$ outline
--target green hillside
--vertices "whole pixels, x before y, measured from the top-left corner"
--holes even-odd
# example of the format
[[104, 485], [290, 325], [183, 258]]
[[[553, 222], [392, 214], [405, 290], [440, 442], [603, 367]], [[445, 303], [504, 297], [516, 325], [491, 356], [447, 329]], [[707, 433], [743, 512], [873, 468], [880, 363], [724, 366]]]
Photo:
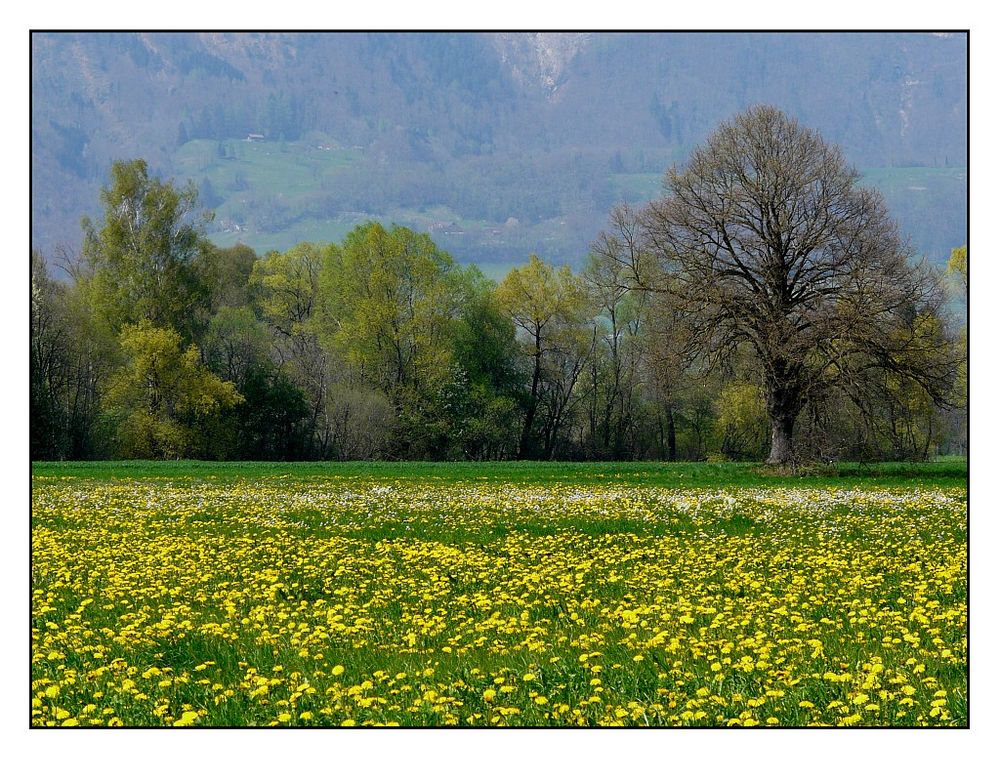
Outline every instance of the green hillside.
[[59, 244], [79, 248], [81, 216], [99, 213], [99, 194], [113, 160], [143, 158], [158, 176], [193, 181], [219, 218], [211, 230], [218, 243], [245, 242], [259, 250], [283, 249], [301, 240], [335, 240], [358, 221], [373, 218], [426, 231], [458, 259], [496, 270], [536, 253], [559, 263], [579, 264], [617, 201], [643, 202], [658, 193], [664, 170], [683, 161], [720, 122], [755, 103], [774, 104], [843, 149], [846, 158], [885, 191], [890, 207], [919, 253], [938, 260], [966, 241], [967, 39], [965, 35], [680, 33], [664, 34], [451, 34], [36, 33], [32, 35], [32, 246], [50, 255]]
[[[364, 150], [344, 146], [334, 139], [318, 133], [294, 142], [232, 138], [219, 141], [193, 140], [180, 147], [172, 160], [179, 180], [195, 182], [204, 204], [216, 214], [208, 236], [222, 247], [242, 242], [260, 253], [285, 250], [301, 241], [318, 243], [339, 242], [356, 224], [369, 220], [401, 224], [430, 234], [462, 262], [477, 262], [490, 276], [499, 277], [511, 266], [522, 261], [521, 252], [527, 244], [561, 262], [580, 263], [593, 236], [558, 217], [533, 223], [516, 219], [485, 219], [474, 204], [450, 205], [434, 198], [442, 188], [430, 181], [426, 202], [392, 193], [383, 209], [361, 209], [350, 183], [363, 179], [374, 163]], [[954, 232], [953, 222], [966, 223], [955, 214], [956, 205], [964, 204], [967, 176], [966, 168], [890, 167], [864, 170], [862, 184], [880, 189], [911, 241], [935, 262], [943, 262], [951, 245], [946, 238]], [[663, 171], [604, 174], [606, 200], [589, 204], [590, 212], [603, 216], [614, 202], [645, 203], [661, 194]]]

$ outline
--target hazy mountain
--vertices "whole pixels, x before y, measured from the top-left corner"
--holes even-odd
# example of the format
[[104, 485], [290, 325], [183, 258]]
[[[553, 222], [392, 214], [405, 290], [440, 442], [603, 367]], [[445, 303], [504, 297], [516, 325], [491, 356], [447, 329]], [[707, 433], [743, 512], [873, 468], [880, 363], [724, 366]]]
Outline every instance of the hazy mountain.
[[113, 159], [144, 157], [159, 175], [194, 181], [216, 215], [211, 238], [224, 244], [242, 241], [260, 250], [287, 247], [299, 240], [336, 241], [354, 223], [372, 216], [425, 230], [460, 260], [492, 264], [496, 273], [536, 252], [553, 261], [579, 262], [617, 200], [644, 201], [657, 193], [664, 169], [684, 158], [721, 121], [752, 103], [773, 103], [842, 146], [849, 160], [885, 192], [895, 215], [919, 251], [939, 260], [966, 239], [967, 41], [965, 34], [354, 34], [82, 33], [32, 35], [32, 242], [46, 253], [58, 243], [80, 245], [79, 217], [99, 214], [98, 193]]

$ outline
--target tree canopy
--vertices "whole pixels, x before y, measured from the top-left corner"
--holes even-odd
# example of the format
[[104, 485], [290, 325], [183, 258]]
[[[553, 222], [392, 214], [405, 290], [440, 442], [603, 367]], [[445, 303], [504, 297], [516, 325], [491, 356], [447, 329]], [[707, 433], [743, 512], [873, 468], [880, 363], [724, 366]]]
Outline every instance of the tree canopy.
[[109, 381], [106, 401], [108, 407], [120, 420], [121, 453], [129, 458], [174, 458], [195, 455], [203, 451], [200, 441], [209, 419], [244, 400], [232, 384], [217, 377], [202, 364], [197, 347], [182, 348], [180, 335], [169, 329], [158, 328], [145, 322], [123, 327], [121, 342], [125, 362]]
[[197, 272], [196, 261], [206, 248], [203, 236], [203, 216], [196, 215], [197, 192], [193, 186], [179, 189], [150, 175], [145, 160], [117, 161], [112, 165], [110, 186], [101, 190], [104, 218], [100, 226], [95, 226], [88, 217], [83, 219], [84, 233], [83, 257], [91, 269], [95, 312], [116, 331], [126, 324], [134, 324], [144, 320], [160, 328], [172, 328], [187, 339], [195, 337], [203, 324], [201, 317], [207, 304], [207, 290]]
[[952, 374], [944, 341], [920, 325], [937, 316], [942, 298], [937, 281], [927, 268], [910, 264], [907, 250], [878, 192], [858, 186], [859, 174], [847, 165], [840, 151], [777, 109], [759, 105], [723, 124], [692, 156], [686, 168], [668, 172], [663, 197], [651, 203], [641, 215], [645, 241], [660, 262], [660, 272], [674, 284], [668, 289], [647, 277], [647, 282], [670, 296], [670, 305], [684, 312], [694, 326], [695, 340], [701, 352], [731, 354], [744, 346], [754, 358], [754, 369], [765, 392], [771, 427], [770, 463], [793, 459], [793, 433], [797, 417], [810, 400], [819, 398], [835, 386], [851, 391], [873, 371], [891, 372], [919, 383], [937, 402], [943, 402]]
[[[195, 188], [158, 180], [141, 160], [114, 164], [99, 223], [90, 222], [80, 261], [65, 263], [73, 279], [56, 280], [39, 253], [31, 258], [31, 446], [33, 458], [398, 459], [789, 459], [836, 456], [926, 458], [938, 450], [964, 447], [965, 340], [952, 332], [936, 275], [911, 259], [877, 192], [862, 188], [839, 151], [774, 108], [757, 107], [721, 127], [681, 170], [668, 171], [664, 196], [643, 208], [619, 205], [579, 272], [532, 255], [497, 284], [472, 265], [459, 265], [427, 235], [404, 226], [365, 222], [334, 243], [303, 243], [259, 257], [248, 246], [216, 247], [206, 239]], [[955, 251], [951, 271], [967, 285], [967, 256]]]

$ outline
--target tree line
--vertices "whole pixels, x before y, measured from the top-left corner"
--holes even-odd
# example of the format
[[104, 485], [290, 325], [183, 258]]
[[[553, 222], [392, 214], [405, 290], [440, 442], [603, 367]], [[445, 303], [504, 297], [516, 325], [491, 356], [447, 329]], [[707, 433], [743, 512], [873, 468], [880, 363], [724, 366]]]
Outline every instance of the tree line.
[[[945, 317], [945, 281], [925, 264], [914, 264], [877, 192], [857, 187], [858, 177], [835, 148], [776, 109], [757, 106], [720, 127], [682, 171], [668, 171], [663, 196], [642, 209], [619, 205], [579, 273], [532, 256], [496, 284], [472, 265], [460, 266], [425, 234], [372, 222], [356, 226], [339, 244], [304, 244], [260, 257], [245, 245], [220, 249], [204, 237], [209, 214], [199, 212], [197, 191], [153, 178], [142, 160], [114, 163], [98, 225], [85, 218], [82, 251], [57, 259], [70, 281], [57, 280], [38, 252], [31, 256], [31, 455], [33, 459], [176, 458], [255, 460], [342, 459], [728, 459], [785, 462], [816, 458], [917, 459], [964, 448], [965, 341]], [[962, 249], [952, 260], [967, 288], [967, 256]]]

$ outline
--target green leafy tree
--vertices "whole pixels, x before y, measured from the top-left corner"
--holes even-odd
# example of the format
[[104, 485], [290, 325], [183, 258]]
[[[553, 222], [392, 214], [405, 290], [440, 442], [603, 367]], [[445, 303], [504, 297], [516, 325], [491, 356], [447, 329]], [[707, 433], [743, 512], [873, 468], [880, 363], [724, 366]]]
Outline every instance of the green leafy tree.
[[310, 458], [313, 454], [311, 430], [309, 424], [311, 409], [304, 393], [284, 372], [266, 363], [256, 363], [249, 366], [243, 374], [237, 390], [244, 399], [243, 403], [229, 411], [224, 429], [234, 432], [235, 437], [234, 450], [235, 458], [251, 460], [289, 460]]
[[259, 291], [259, 304], [264, 320], [289, 343], [283, 347], [283, 354], [292, 355], [312, 340], [311, 320], [317, 308], [320, 275], [328, 249], [311, 243], [299, 243], [285, 253], [271, 252], [254, 264], [250, 279], [251, 284]]
[[208, 367], [224, 380], [231, 382], [245, 401], [225, 415], [225, 425], [221, 428], [232, 437], [230, 458], [273, 460], [307, 458], [312, 455], [310, 420], [311, 407], [302, 388], [295, 384], [286, 372], [272, 362], [272, 341], [267, 324], [260, 320], [250, 306], [222, 306], [213, 317], [202, 341], [201, 349]]
[[196, 261], [197, 273], [206, 290], [210, 310], [213, 314], [221, 307], [238, 307], [250, 305], [255, 291], [249, 280], [258, 257], [252, 248], [239, 244], [229, 248], [220, 248], [208, 243]]
[[947, 265], [948, 272], [956, 276], [959, 280], [965, 294], [967, 295], [968, 291], [968, 256], [967, 245], [952, 249]]
[[239, 387], [255, 368], [270, 366], [271, 341], [267, 325], [258, 318], [250, 306], [237, 307], [223, 306], [213, 317], [201, 342], [201, 351], [208, 366], [221, 377]]
[[274, 362], [290, 380], [304, 390], [309, 406], [309, 427], [312, 432], [317, 456], [324, 458], [331, 453], [330, 428], [326, 419], [326, 400], [333, 381], [334, 368], [320, 342], [317, 318], [320, 296], [320, 275], [331, 248], [302, 242], [284, 253], [272, 252], [255, 262], [249, 281], [255, 292], [255, 300], [264, 321], [271, 331]]
[[30, 450], [33, 459], [57, 458], [66, 454], [68, 425], [64, 403], [70, 382], [71, 364], [69, 337], [65, 315], [65, 287], [53, 280], [48, 274], [44, 258], [34, 251], [31, 256], [30, 341]]
[[736, 381], [723, 386], [716, 402], [717, 411], [716, 432], [721, 453], [732, 459], [757, 459], [766, 448], [768, 431], [768, 422], [764, 395], [761, 389], [754, 384]]
[[104, 208], [103, 223], [96, 227], [88, 217], [83, 220], [84, 234], [83, 257], [92, 269], [86, 284], [92, 287], [91, 305], [96, 315], [101, 318], [116, 332], [125, 324], [134, 324], [144, 320], [159, 328], [172, 329], [190, 342], [198, 335], [203, 324], [193, 314], [207, 312], [208, 292], [197, 271], [195, 262], [205, 250], [203, 228], [207, 215], [196, 215], [197, 193], [192, 185], [179, 189], [150, 175], [145, 160], [119, 161], [112, 165], [110, 186], [102, 189], [100, 198]]
[[465, 295], [460, 315], [455, 325], [453, 349], [459, 372], [453, 388], [454, 437], [458, 456], [474, 459], [503, 459], [516, 453], [517, 437], [511, 424], [524, 401], [525, 376], [519, 360], [519, 348], [513, 323], [501, 310], [496, 293], [496, 284], [486, 279], [473, 267], [465, 272]]
[[117, 359], [117, 343], [114, 334], [93, 316], [88, 290], [80, 282], [84, 270], [70, 262], [66, 269], [74, 275], [76, 285], [53, 280], [48, 274], [46, 261], [35, 252], [31, 260], [31, 318], [30, 347], [31, 369], [31, 449], [33, 458], [98, 458], [106, 455], [107, 429], [103, 424], [100, 409], [100, 391]]
[[448, 354], [450, 322], [457, 309], [452, 258], [436, 247], [426, 234], [417, 234], [404, 227], [394, 225], [389, 231], [377, 223], [368, 223], [354, 229], [331, 255], [324, 277], [325, 318], [332, 343], [360, 373], [361, 377], [396, 398], [406, 389], [420, 389], [440, 382], [450, 359]]
[[396, 410], [402, 427], [400, 442], [403, 451], [415, 456], [429, 449], [439, 451], [449, 424], [442, 391], [454, 381], [453, 329], [461, 304], [461, 276], [450, 256], [436, 247], [429, 237], [397, 225], [388, 230], [375, 222], [359, 226], [349, 233], [341, 247], [331, 246], [323, 274], [320, 325], [326, 345], [346, 363], [356, 381], [384, 393]]
[[[967, 409], [968, 403], [968, 335], [967, 326], [963, 326], [954, 344], [954, 349], [957, 356], [958, 369], [954, 392], [954, 399], [955, 407], [961, 409]], [[953, 250], [949, 259], [947, 269], [960, 282], [963, 298], [967, 303], [968, 295], [968, 254], [966, 245]], [[959, 428], [966, 422], [960, 421]]]
[[108, 410], [118, 421], [120, 455], [129, 458], [177, 458], [204, 454], [206, 443], [202, 434], [221, 412], [240, 403], [243, 399], [232, 384], [217, 377], [202, 364], [197, 347], [183, 348], [181, 336], [173, 330], [156, 327], [147, 322], [124, 326], [121, 332], [121, 350], [125, 364], [112, 376], [104, 401]]
[[571, 411], [572, 393], [593, 347], [593, 331], [588, 325], [589, 298], [583, 284], [566, 265], [556, 268], [533, 255], [524, 266], [512, 268], [500, 285], [497, 294], [501, 309], [514, 323], [518, 330], [521, 348], [530, 369], [525, 410], [519, 441], [518, 458], [552, 454], [560, 429]]

